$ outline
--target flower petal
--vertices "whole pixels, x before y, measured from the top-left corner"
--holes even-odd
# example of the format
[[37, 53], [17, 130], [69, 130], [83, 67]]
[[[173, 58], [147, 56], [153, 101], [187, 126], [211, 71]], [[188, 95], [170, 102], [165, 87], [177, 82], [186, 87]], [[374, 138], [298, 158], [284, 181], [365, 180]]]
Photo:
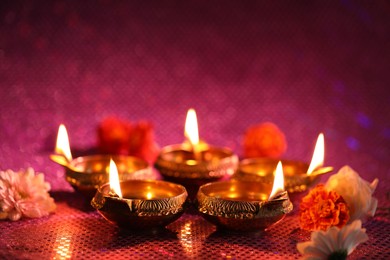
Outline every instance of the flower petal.
[[348, 166], [345, 166], [340, 169], [338, 173], [331, 176], [325, 185], [326, 189], [335, 191], [342, 196], [348, 205], [350, 212], [350, 216], [349, 223], [357, 219], [363, 220], [367, 217], [374, 216], [376, 210], [377, 204], [377, 200], [371, 196], [376, 188], [378, 184], [378, 179], [376, 179], [371, 183], [368, 182], [361, 178], [358, 173]]
[[48, 192], [50, 188], [50, 185], [44, 181], [44, 176], [41, 172], [36, 174], [33, 168], [28, 168], [25, 170], [22, 169], [17, 172], [13, 172], [12, 170], [0, 171], [0, 210], [1, 214], [0, 219], [4, 219], [7, 218], [14, 221], [19, 220], [22, 216], [29, 217], [39, 217], [47, 215], [55, 210], [56, 207], [54, 201], [50, 196]]
[[340, 233], [342, 234], [343, 238], [343, 248], [347, 250], [348, 254], [349, 254], [355, 249], [358, 244], [365, 242], [369, 239], [366, 233], [366, 229], [365, 229], [361, 227], [362, 223], [360, 220], [355, 220], [350, 224], [345, 227]]
[[21, 212], [20, 212], [16, 210], [13, 210], [8, 213], [8, 218], [13, 221], [16, 221], [20, 219], [22, 215]]
[[334, 227], [329, 228], [326, 232], [322, 231], [316, 231], [312, 232], [311, 237], [311, 241], [299, 243], [297, 244], [297, 248], [300, 253], [305, 257], [319, 257], [322, 259], [327, 259], [331, 255], [335, 253], [345, 252], [349, 255], [360, 243], [367, 241], [368, 237], [365, 229], [361, 227], [361, 220], [356, 220], [350, 224], [345, 226], [341, 229]]
[[326, 251], [324, 251], [324, 248], [319, 247], [311, 241], [307, 242], [298, 243], [297, 246], [298, 251], [303, 255], [312, 257], [309, 259], [323, 259], [327, 257], [328, 255]]

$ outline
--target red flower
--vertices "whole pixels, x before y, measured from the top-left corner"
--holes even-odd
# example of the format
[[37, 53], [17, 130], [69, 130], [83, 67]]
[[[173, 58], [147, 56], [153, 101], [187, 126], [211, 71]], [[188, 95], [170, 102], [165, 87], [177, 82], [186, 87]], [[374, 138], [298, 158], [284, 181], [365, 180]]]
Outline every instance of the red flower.
[[132, 130], [132, 125], [128, 122], [122, 121], [114, 117], [110, 117], [103, 120], [98, 127], [98, 135], [99, 147], [102, 152], [112, 154], [119, 154], [128, 155], [128, 148], [130, 136], [131, 128]]
[[154, 137], [153, 125], [149, 122], [141, 121], [134, 125], [130, 134], [129, 153], [131, 155], [139, 157], [149, 162], [154, 162], [158, 154], [159, 150], [158, 146], [155, 142]]
[[248, 158], [257, 157], [265, 157], [278, 158], [286, 151], [287, 145], [286, 141], [285, 136], [281, 130], [277, 126], [272, 123], [267, 122], [265, 123], [259, 124], [248, 128], [244, 136], [243, 144], [244, 152], [244, 157]]
[[299, 207], [300, 211], [300, 224], [302, 229], [313, 231], [314, 230], [322, 230], [326, 231], [329, 227], [334, 226], [341, 228], [348, 222], [349, 218], [349, 210], [343, 198], [339, 194], [334, 191], [328, 191], [325, 189], [323, 184], [319, 184], [304, 197], [301, 202]]
[[124, 121], [114, 117], [110, 117], [102, 121], [98, 127], [98, 142], [99, 148], [103, 153], [116, 154], [129, 155], [138, 157], [152, 163], [156, 158], [159, 152], [158, 145], [155, 143], [153, 126], [150, 122], [142, 121], [135, 123]]

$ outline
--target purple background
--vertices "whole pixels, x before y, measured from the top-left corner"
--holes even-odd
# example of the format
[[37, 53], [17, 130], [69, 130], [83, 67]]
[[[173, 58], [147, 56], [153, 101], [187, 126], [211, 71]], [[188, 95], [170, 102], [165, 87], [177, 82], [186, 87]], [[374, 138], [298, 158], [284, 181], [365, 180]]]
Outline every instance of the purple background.
[[390, 97], [388, 93], [390, 56], [388, 49], [390, 34], [389, 3], [380, 1], [375, 4], [350, 1], [331, 2], [279, 1], [275, 3], [199, 1], [185, 3], [170, 1], [135, 2], [131, 4], [112, 1], [36, 2], [2, 4], [0, 36], [1, 131], [0, 135], [1, 167], [16, 169], [30, 165], [49, 174], [56, 168], [48, 161], [47, 153], [53, 149], [58, 125], [63, 122], [68, 128], [72, 148], [84, 148], [96, 145], [96, 126], [103, 118], [112, 115], [131, 121], [145, 119], [154, 122], [157, 142], [162, 146], [182, 142], [185, 116], [188, 107], [197, 109], [201, 137], [211, 144], [229, 146], [241, 155], [241, 137], [248, 126], [265, 121], [275, 122], [285, 133], [289, 144], [285, 158], [310, 161], [317, 134], [323, 130], [326, 140], [326, 162], [337, 169], [347, 163], [366, 176], [389, 176], [390, 126]]
[[96, 127], [101, 120], [112, 115], [131, 121], [146, 119], [154, 123], [157, 143], [161, 146], [182, 142], [185, 115], [188, 108], [193, 107], [197, 110], [201, 138], [212, 144], [231, 147], [241, 156], [242, 135], [249, 126], [268, 120], [278, 125], [287, 137], [288, 149], [284, 157], [309, 162], [318, 133], [324, 132], [326, 145], [326, 164], [338, 170], [342, 166], [348, 164], [367, 180], [380, 179], [377, 196], [384, 199], [388, 192], [390, 173], [390, 72], [390, 4], [386, 1], [133, 1], [43, 1], [1, 1], [0, 6], [0, 166], [2, 170], [32, 166], [37, 170], [45, 173], [54, 190], [72, 190], [63, 178], [63, 169], [49, 160], [48, 155], [53, 151], [58, 125], [63, 122], [67, 127], [72, 149], [88, 149], [96, 144]]

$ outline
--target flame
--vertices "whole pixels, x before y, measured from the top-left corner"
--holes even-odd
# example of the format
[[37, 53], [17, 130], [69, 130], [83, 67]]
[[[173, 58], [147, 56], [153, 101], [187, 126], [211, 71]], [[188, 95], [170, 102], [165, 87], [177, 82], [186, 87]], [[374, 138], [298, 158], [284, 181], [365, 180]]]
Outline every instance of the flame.
[[55, 153], [62, 155], [69, 161], [72, 161], [72, 157], [70, 149], [68, 134], [66, 128], [63, 124], [60, 124], [58, 131], [57, 139], [56, 142]]
[[120, 198], [122, 198], [122, 194], [120, 186], [118, 172], [117, 167], [115, 163], [111, 158], [110, 160], [109, 177], [110, 189], [116, 193]]
[[188, 139], [193, 147], [197, 146], [199, 143], [199, 136], [197, 118], [196, 113], [194, 109], [192, 108], [188, 110], [185, 125], [185, 130], [184, 134], [187, 139], [188, 137]]
[[153, 198], [153, 193], [149, 192], [147, 192], [146, 197], [149, 201], [150, 200]]
[[268, 200], [270, 200], [274, 199], [277, 195], [285, 190], [284, 187], [284, 180], [283, 169], [281, 161], [277, 164], [274, 180], [273, 187], [270, 195]]
[[314, 151], [312, 159], [309, 167], [307, 173], [309, 175], [316, 169], [322, 166], [323, 166], [324, 160], [324, 137], [323, 133], [320, 133], [317, 139], [316, 145]]

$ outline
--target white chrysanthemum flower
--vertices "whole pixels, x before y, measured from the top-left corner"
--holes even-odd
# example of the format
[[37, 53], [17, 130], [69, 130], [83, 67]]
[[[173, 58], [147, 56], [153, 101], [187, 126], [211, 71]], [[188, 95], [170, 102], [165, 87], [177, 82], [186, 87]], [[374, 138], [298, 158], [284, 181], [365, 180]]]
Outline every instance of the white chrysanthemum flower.
[[44, 181], [44, 176], [41, 172], [35, 175], [34, 169], [28, 168], [25, 170], [21, 169], [18, 173], [11, 170], [0, 171], [0, 219], [9, 219], [13, 221], [19, 220], [22, 216], [32, 218], [36, 218], [48, 215], [50, 213], [55, 211], [56, 207], [53, 197], [52, 199], [48, 192], [50, 189], [50, 184]]
[[302, 254], [304, 259], [346, 259], [349, 254], [360, 244], [368, 240], [368, 237], [366, 233], [366, 229], [361, 227], [362, 223], [361, 220], [356, 220], [348, 225], [347, 225], [340, 229], [334, 226], [330, 228], [326, 231], [316, 231], [312, 232], [311, 237], [311, 241], [299, 243], [298, 242], [297, 247], [298, 251]]
[[377, 199], [372, 196], [376, 188], [378, 183], [378, 179], [375, 179], [371, 184], [366, 181], [360, 177], [358, 173], [348, 166], [345, 166], [340, 169], [338, 173], [331, 176], [325, 185], [326, 189], [335, 191], [343, 197], [347, 204], [349, 208], [350, 212], [350, 218], [349, 223], [357, 219], [361, 219], [363, 221], [368, 217], [374, 216], [378, 203]]

